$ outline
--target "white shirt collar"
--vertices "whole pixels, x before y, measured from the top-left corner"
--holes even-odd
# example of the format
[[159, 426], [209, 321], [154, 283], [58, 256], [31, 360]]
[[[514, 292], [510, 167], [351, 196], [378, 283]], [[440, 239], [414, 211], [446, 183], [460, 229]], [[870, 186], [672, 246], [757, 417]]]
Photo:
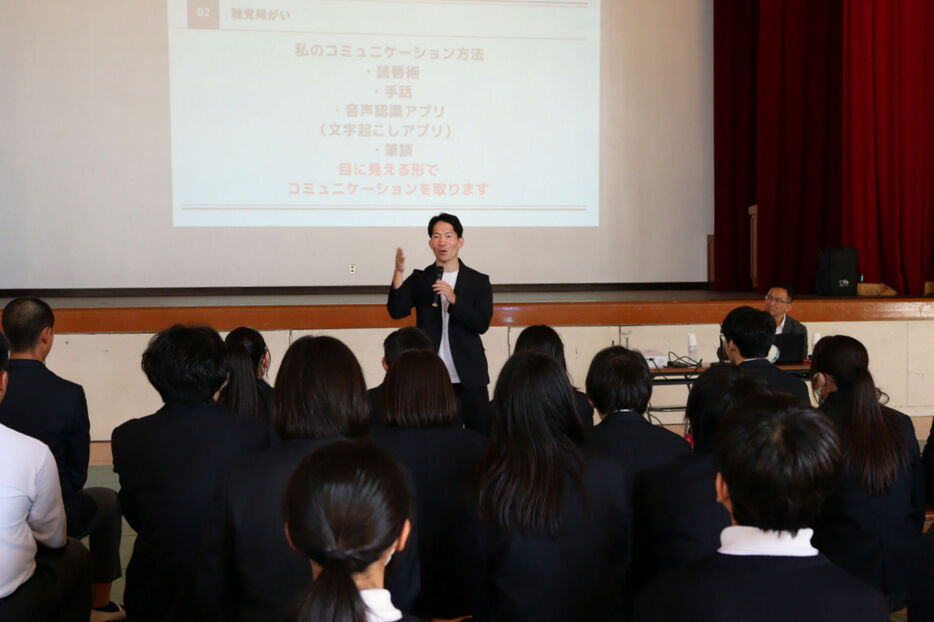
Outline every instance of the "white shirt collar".
[[362, 599], [367, 608], [367, 622], [393, 622], [402, 619], [402, 613], [392, 604], [390, 592], [385, 589], [364, 589], [359, 592]]
[[721, 533], [721, 546], [718, 551], [722, 554], [740, 556], [758, 555], [775, 556], [802, 557], [816, 556], [819, 551], [810, 544], [814, 530], [807, 528], [798, 530], [797, 534], [793, 536], [788, 531], [765, 531], [751, 526], [731, 526], [724, 529]]
[[776, 328], [776, 334], [782, 334], [783, 332], [783, 328], [786, 322], [787, 314], [784, 314], [783, 317], [781, 324], [779, 324]]

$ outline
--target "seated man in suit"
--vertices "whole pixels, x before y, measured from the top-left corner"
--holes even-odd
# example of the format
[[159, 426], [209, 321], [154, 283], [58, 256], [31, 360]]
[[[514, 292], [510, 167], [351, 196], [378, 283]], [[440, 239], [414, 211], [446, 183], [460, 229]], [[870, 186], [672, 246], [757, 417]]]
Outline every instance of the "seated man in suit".
[[[415, 327], [404, 327], [394, 331], [387, 336], [383, 342], [384, 355], [381, 362], [384, 371], [388, 371], [390, 364], [403, 352], [411, 350], [435, 350], [430, 337], [422, 329]], [[385, 422], [381, 412], [381, 399], [382, 383], [368, 390], [370, 404], [371, 427], [375, 428]]]
[[[804, 350], [801, 354], [801, 359], [807, 355], [807, 328], [788, 314], [791, 309], [794, 296], [794, 290], [786, 284], [780, 284], [771, 288], [766, 295], [764, 310], [772, 316], [776, 325], [775, 334], [794, 335], [803, 335]], [[722, 362], [728, 359], [722, 344], [717, 350], [718, 360]]]
[[[90, 558], [86, 550], [77, 540], [66, 540], [65, 529], [66, 520], [54, 458], [46, 444], [0, 424], [0, 548], [3, 552], [3, 561], [0, 565], [0, 620], [55, 620], [87, 622], [91, 608], [90, 595]], [[9, 349], [5, 338], [0, 333], [0, 403], [8, 386], [7, 366]]]
[[864, 582], [832, 564], [811, 545], [812, 525], [824, 500], [837, 481], [842, 454], [832, 423], [818, 412], [784, 395], [754, 396], [732, 408], [722, 421], [714, 456], [717, 498], [731, 514], [733, 525], [722, 530], [720, 551], [656, 578], [638, 595], [635, 620], [718, 622], [790, 622], [818, 620], [825, 622], [888, 622], [888, 606], [883, 596]]
[[662, 427], [651, 424], [645, 417], [653, 388], [651, 375], [645, 359], [641, 353], [617, 345], [600, 350], [591, 362], [585, 382], [587, 395], [599, 415], [600, 423], [591, 430], [589, 442], [596, 452], [614, 459], [625, 467], [631, 483], [641, 471], [667, 463], [679, 456], [690, 453], [690, 445], [676, 434]]
[[730, 524], [729, 513], [716, 499], [715, 490], [716, 469], [713, 464], [713, 451], [719, 423], [733, 404], [752, 395], [769, 392], [763, 378], [740, 367], [729, 364], [714, 364], [700, 375], [691, 388], [685, 410], [685, 419], [693, 442], [694, 452], [677, 458], [665, 465], [643, 472], [633, 490], [633, 532], [634, 552], [631, 577], [636, 590], [655, 576], [671, 568], [682, 566], [719, 549], [721, 531]]
[[724, 350], [731, 363], [741, 366], [763, 377], [772, 391], [791, 394], [806, 403], [811, 403], [807, 386], [804, 381], [781, 370], [766, 359], [775, 337], [775, 320], [769, 313], [745, 306], [731, 310], [721, 324], [721, 336]]
[[16, 431], [41, 441], [47, 445], [55, 458], [66, 515], [68, 535], [79, 539], [90, 535], [93, 564], [93, 605], [98, 620], [121, 620], [127, 618], [121, 608], [110, 600], [111, 583], [121, 575], [119, 552], [122, 524], [116, 491], [103, 487], [84, 488], [88, 472], [90, 446], [89, 419], [85, 395], [81, 386], [60, 378], [46, 367], [45, 363], [54, 342], [54, 313], [46, 302], [37, 298], [17, 298], [7, 304], [2, 315], [3, 330], [11, 344], [12, 352], [9, 364], [9, 387], [7, 397], [0, 405], [0, 423]]
[[807, 328], [788, 314], [791, 309], [794, 296], [794, 292], [792, 288], [784, 283], [771, 287], [765, 297], [765, 311], [769, 313], [775, 321], [776, 325], [775, 334], [804, 334], [806, 342]]

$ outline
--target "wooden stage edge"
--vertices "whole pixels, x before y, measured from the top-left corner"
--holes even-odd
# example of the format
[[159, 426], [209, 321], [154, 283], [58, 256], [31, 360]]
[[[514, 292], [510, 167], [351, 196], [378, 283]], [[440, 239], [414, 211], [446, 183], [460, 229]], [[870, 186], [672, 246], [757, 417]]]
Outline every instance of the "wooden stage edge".
[[[302, 305], [164, 306], [101, 308], [56, 308], [56, 333], [122, 333], [155, 332], [177, 323], [209, 325], [219, 330], [228, 330], [245, 324], [261, 330], [389, 328], [414, 324], [414, 314], [402, 320], [392, 320], [383, 304], [310, 304]], [[493, 326], [526, 326], [540, 323], [561, 326], [718, 324], [731, 309], [744, 304], [761, 307], [761, 300], [740, 299], [647, 301], [509, 302], [494, 304]], [[848, 298], [844, 299], [799, 299], [794, 302], [792, 313], [796, 319], [805, 322], [875, 321], [909, 321], [934, 319], [934, 298]]]

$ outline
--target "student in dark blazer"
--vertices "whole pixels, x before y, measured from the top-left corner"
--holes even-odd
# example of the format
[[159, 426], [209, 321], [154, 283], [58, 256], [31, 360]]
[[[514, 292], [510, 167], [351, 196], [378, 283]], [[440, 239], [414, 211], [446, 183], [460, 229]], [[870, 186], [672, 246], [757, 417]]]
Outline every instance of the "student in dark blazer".
[[733, 524], [722, 531], [719, 551], [660, 576], [648, 584], [636, 600], [635, 621], [670, 622], [689, 620], [700, 622], [809, 622], [813, 620], [832, 622], [888, 622], [889, 616], [884, 598], [862, 581], [831, 563], [812, 546], [810, 528], [825, 498], [837, 480], [842, 454], [833, 425], [817, 412], [784, 394], [752, 397], [734, 406], [721, 421], [715, 453], [717, 499], [730, 513]]
[[837, 426], [846, 458], [845, 467], [836, 487], [829, 496], [815, 524], [814, 545], [834, 563], [866, 581], [888, 597], [892, 611], [904, 607], [909, 586], [916, 569], [919, 543], [925, 512], [922, 469], [918, 445], [910, 418], [879, 403], [879, 394], [868, 369], [869, 359], [865, 347], [853, 337], [838, 335], [822, 338], [814, 348], [811, 364], [814, 390], [821, 403], [820, 409]]
[[264, 380], [270, 365], [270, 354], [264, 339], [258, 331], [249, 327], [237, 327], [224, 338], [228, 354], [228, 380], [220, 392], [218, 402], [227, 410], [257, 417], [268, 423], [271, 421], [271, 411], [273, 395], [273, 388]]
[[934, 622], [934, 530], [929, 530], [921, 536], [921, 542], [918, 567], [909, 587], [909, 596], [907, 604], [909, 622]]
[[[567, 373], [567, 367], [564, 352], [564, 347], [559, 335], [552, 327], [545, 325], [533, 325], [522, 330], [515, 343], [514, 352], [533, 349], [543, 351], [554, 356], [561, 366]], [[594, 427], [593, 421], [594, 409], [585, 393], [574, 388], [575, 405], [584, 428], [588, 430]]]
[[716, 551], [720, 544], [720, 532], [731, 523], [729, 513], [717, 500], [715, 487], [716, 471], [713, 464], [713, 450], [719, 422], [727, 410], [738, 400], [769, 391], [763, 379], [739, 367], [727, 364], [715, 364], [701, 374], [691, 388], [685, 412], [689, 435], [693, 442], [693, 453], [677, 457], [668, 464], [645, 471], [636, 482], [633, 495], [634, 521], [634, 558], [632, 568], [633, 585], [636, 590], [653, 577], [671, 568], [679, 567]]
[[411, 495], [404, 475], [398, 464], [373, 444], [363, 441], [337, 441], [313, 451], [300, 461], [288, 482], [282, 503], [285, 528], [290, 546], [308, 561], [315, 579], [304, 588], [288, 618], [297, 622], [417, 622], [418, 618], [406, 614], [398, 609], [385, 585], [385, 571], [394, 555], [406, 549], [411, 532]]
[[457, 521], [466, 477], [478, 462], [485, 445], [482, 435], [458, 425], [456, 417], [455, 398], [448, 373], [441, 359], [432, 351], [412, 350], [403, 353], [394, 359], [383, 384], [382, 401], [386, 425], [374, 432], [374, 440], [407, 469], [413, 478], [422, 580], [421, 589], [412, 609], [413, 613], [429, 618], [454, 618], [470, 613], [468, 594], [464, 591], [456, 558], [456, 531], [463, 526]]
[[[286, 352], [276, 378], [273, 426], [282, 443], [240, 460], [223, 477], [212, 506], [195, 587], [200, 620], [264, 621], [282, 619], [290, 605], [312, 580], [312, 573], [306, 557], [291, 549], [285, 536], [280, 505], [289, 475], [301, 459], [311, 451], [338, 439], [364, 436], [370, 426], [364, 378], [357, 360], [348, 347], [337, 339], [326, 336], [306, 336], [295, 341]], [[412, 597], [402, 593], [402, 601], [409, 605]], [[400, 556], [393, 566], [403, 563], [407, 556]]]
[[489, 406], [489, 378], [487, 362], [481, 336], [488, 330], [493, 314], [492, 290], [488, 276], [468, 267], [457, 256], [464, 243], [463, 227], [456, 216], [443, 213], [432, 218], [428, 223], [429, 244], [436, 261], [422, 270], [416, 270], [405, 279], [405, 257], [401, 248], [397, 249], [393, 277], [387, 303], [390, 316], [395, 319], [406, 317], [415, 309], [417, 326], [428, 334], [450, 373], [456, 396], [461, 400], [464, 426], [483, 433], [487, 426]]
[[267, 425], [257, 418], [227, 411], [212, 400], [226, 378], [226, 347], [217, 332], [210, 328], [175, 325], [153, 337], [142, 357], [143, 370], [166, 404], [154, 414], [125, 422], [112, 432], [113, 465], [120, 482], [119, 499], [124, 516], [138, 534], [126, 572], [125, 603], [130, 618], [136, 622], [182, 620], [190, 619], [193, 607], [189, 591], [197, 561], [211, 499], [224, 472], [238, 458], [268, 448], [272, 434]]
[[67, 521], [67, 536], [79, 539], [90, 536], [91, 545], [93, 585], [92, 605], [95, 615], [105, 620], [121, 620], [126, 618], [125, 612], [110, 600], [111, 583], [122, 575], [119, 553], [122, 528], [122, 521], [116, 492], [110, 488], [98, 487], [85, 488], [88, 472], [90, 445], [90, 426], [86, 397], [82, 387], [55, 374], [45, 364], [54, 343], [54, 314], [51, 306], [39, 298], [24, 297], [12, 300], [5, 306], [2, 316], [3, 330], [12, 346], [7, 397], [0, 405], [0, 424], [45, 443], [55, 457]]
[[627, 478], [619, 464], [599, 456], [588, 456], [582, 445], [585, 436], [574, 406], [572, 390], [566, 374], [553, 357], [538, 351], [514, 353], [500, 372], [494, 395], [489, 444], [474, 474], [471, 490], [476, 511], [461, 534], [460, 555], [474, 599], [470, 610], [476, 620], [549, 621], [586, 620], [614, 621], [624, 619], [622, 600], [630, 548], [630, 496]]
[[730, 362], [743, 367], [763, 377], [772, 391], [791, 394], [806, 404], [810, 404], [810, 398], [807, 386], [804, 381], [785, 372], [769, 362], [766, 358], [775, 338], [775, 320], [769, 313], [746, 306], [731, 310], [721, 323], [722, 345]]
[[[383, 350], [384, 354], [381, 362], [383, 369], [387, 371], [394, 360], [402, 353], [411, 350], [425, 350], [434, 351], [434, 346], [429, 336], [421, 329], [409, 326], [398, 329], [390, 333], [383, 341]], [[375, 429], [384, 424], [384, 418], [382, 414], [381, 397], [383, 383], [368, 390], [368, 395], [370, 403], [371, 429]]]
[[690, 444], [678, 435], [662, 427], [651, 424], [645, 417], [652, 392], [652, 379], [647, 363], [641, 353], [617, 345], [600, 350], [591, 362], [586, 379], [587, 394], [597, 411], [601, 421], [591, 432], [589, 442], [594, 451], [611, 458], [623, 465], [628, 476], [633, 480], [644, 470], [666, 464], [676, 458], [690, 453]]

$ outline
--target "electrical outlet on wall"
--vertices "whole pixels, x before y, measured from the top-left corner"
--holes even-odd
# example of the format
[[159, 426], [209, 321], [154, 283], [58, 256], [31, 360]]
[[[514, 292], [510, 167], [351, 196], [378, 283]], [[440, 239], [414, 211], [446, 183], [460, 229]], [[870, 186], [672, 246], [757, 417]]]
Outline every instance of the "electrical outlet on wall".
[[356, 264], [349, 264], [349, 274], [353, 275], [354, 274], [356, 273]]

